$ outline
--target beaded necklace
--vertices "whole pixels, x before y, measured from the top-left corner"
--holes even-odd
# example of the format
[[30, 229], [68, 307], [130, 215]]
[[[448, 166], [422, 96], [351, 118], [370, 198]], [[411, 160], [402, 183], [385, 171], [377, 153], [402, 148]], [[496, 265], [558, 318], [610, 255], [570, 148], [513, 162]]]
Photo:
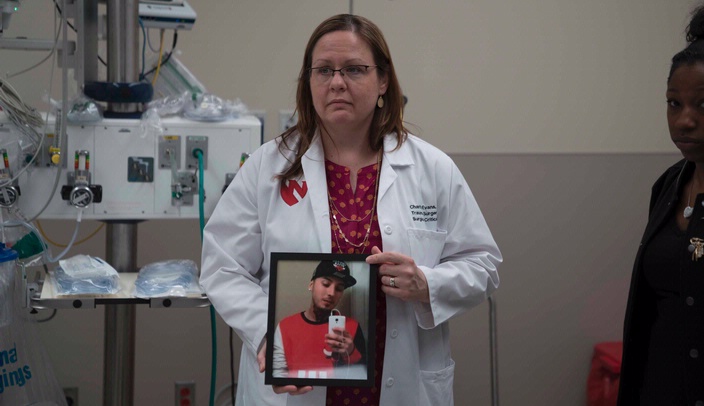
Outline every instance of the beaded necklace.
[[[375, 189], [372, 210], [365, 216], [357, 220], [353, 220], [349, 219], [342, 214], [335, 205], [328, 189], [328, 199], [333, 222], [337, 229], [337, 231], [333, 231], [339, 254], [342, 253], [341, 246], [339, 242], [338, 233], [344, 240], [348, 244], [356, 248], [361, 248], [364, 252], [364, 246], [369, 239], [374, 219], [374, 215], [376, 208], [379, 186], [379, 181], [381, 169], [381, 165], [382, 153], [380, 152], [377, 162], [377, 175], [375, 181]], [[336, 213], [338, 213], [346, 220], [356, 222], [361, 222], [369, 216], [370, 220], [366, 227], [366, 233], [361, 243], [356, 244], [349, 240], [349, 238], [344, 234], [337, 218]]]

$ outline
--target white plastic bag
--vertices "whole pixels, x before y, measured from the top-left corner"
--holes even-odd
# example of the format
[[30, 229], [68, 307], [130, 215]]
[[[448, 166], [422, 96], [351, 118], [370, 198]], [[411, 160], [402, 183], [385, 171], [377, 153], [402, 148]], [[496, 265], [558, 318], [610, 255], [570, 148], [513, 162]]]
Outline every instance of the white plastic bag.
[[29, 317], [29, 312], [23, 305], [23, 271], [15, 266], [15, 261], [2, 254], [15, 251], [5, 249], [4, 244], [0, 244], [0, 309], [3, 309], [0, 325], [0, 406], [27, 406], [31, 405], [54, 406], [66, 406], [66, 400], [55, 376], [47, 354], [42, 344], [36, 328], [36, 322]]

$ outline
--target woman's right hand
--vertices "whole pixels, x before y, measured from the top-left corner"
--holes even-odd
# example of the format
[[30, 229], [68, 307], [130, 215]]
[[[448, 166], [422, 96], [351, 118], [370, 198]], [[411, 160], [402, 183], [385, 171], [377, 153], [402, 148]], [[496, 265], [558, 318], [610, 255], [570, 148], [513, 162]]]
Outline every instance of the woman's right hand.
[[[273, 391], [278, 394], [288, 393], [290, 395], [299, 395], [307, 393], [313, 390], [313, 386], [306, 386], [298, 387], [294, 385], [279, 386], [275, 385], [273, 387]], [[260, 372], [264, 372], [266, 365], [266, 340], [264, 340], [263, 344], [257, 355], [257, 359], [259, 366]]]
[[274, 392], [278, 394], [288, 393], [290, 395], [301, 395], [309, 392], [313, 390], [313, 386], [304, 386], [300, 387], [293, 385], [282, 386], [278, 386], [274, 385], [273, 388]]
[[260, 373], [264, 372], [265, 371], [266, 363], [266, 357], [265, 359], [266, 351], [266, 338], [264, 338], [260, 349], [257, 355], [257, 359], [259, 366]]

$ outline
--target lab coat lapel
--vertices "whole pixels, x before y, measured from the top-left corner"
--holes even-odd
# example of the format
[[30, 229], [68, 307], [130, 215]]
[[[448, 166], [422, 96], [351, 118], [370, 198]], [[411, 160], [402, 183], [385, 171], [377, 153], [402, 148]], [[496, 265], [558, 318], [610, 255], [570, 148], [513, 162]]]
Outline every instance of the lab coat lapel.
[[399, 149], [393, 150], [396, 148], [397, 142], [395, 135], [391, 134], [384, 137], [384, 152], [379, 183], [378, 202], [380, 202], [388, 190], [397, 178], [398, 176], [394, 168], [396, 167], [403, 166], [413, 165], [414, 163], [413, 159], [409, 152], [409, 149], [402, 145]]
[[331, 228], [329, 214], [329, 208], [327, 194], [327, 184], [324, 161], [324, 154], [320, 137], [316, 135], [310, 147], [301, 160], [303, 171], [308, 188], [308, 192], [314, 215], [314, 221], [322, 252], [327, 253], [331, 252]]

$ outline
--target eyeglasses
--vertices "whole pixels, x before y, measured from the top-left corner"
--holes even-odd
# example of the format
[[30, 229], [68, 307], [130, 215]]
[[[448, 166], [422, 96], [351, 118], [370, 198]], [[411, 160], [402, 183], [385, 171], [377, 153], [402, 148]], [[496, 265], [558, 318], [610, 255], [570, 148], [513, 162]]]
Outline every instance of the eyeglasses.
[[340, 72], [341, 77], [346, 77], [351, 80], [358, 80], [365, 76], [369, 73], [367, 69], [378, 67], [375, 65], [351, 65], [338, 69], [334, 69], [330, 67], [317, 67], [309, 68], [312, 80], [318, 83], [326, 83], [334, 77], [335, 72]]

